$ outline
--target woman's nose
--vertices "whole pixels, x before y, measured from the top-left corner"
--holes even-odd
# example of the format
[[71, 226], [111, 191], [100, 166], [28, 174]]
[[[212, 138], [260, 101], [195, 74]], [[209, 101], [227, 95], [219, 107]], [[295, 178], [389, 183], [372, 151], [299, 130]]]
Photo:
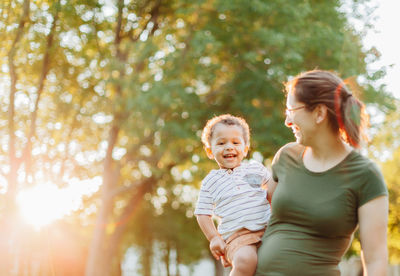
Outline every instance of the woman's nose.
[[291, 119], [290, 116], [286, 116], [285, 120], [285, 124], [287, 127], [291, 127], [293, 124]]

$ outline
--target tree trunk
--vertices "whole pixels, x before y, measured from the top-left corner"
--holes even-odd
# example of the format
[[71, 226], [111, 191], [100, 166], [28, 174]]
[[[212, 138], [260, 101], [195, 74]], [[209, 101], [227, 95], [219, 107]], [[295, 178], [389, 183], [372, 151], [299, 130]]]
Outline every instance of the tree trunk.
[[154, 178], [152, 177], [142, 182], [136, 190], [136, 192], [130, 199], [127, 205], [124, 209], [121, 215], [115, 224], [115, 229], [113, 233], [109, 236], [107, 246], [105, 259], [109, 261], [110, 272], [116, 271], [116, 267], [120, 261], [118, 258], [119, 254], [118, 250], [130, 219], [134, 214], [137, 209], [140, 205], [145, 194], [150, 191], [156, 182]]
[[111, 212], [112, 206], [110, 202], [102, 202], [99, 213], [98, 213], [95, 226], [93, 237], [89, 250], [85, 276], [106, 276], [104, 269], [108, 261], [105, 256], [107, 253], [104, 245], [106, 242], [106, 226], [108, 222], [108, 217]]
[[[110, 132], [106, 157], [104, 163], [104, 169], [101, 205], [94, 232], [93, 239], [90, 247], [85, 276], [107, 276], [116, 269], [116, 258], [121, 239], [126, 228], [126, 223], [132, 215], [146, 192], [154, 186], [154, 182], [146, 181], [138, 187], [135, 195], [133, 196], [125, 209], [121, 218], [116, 225], [113, 233], [107, 237], [104, 226], [106, 226], [113, 211], [114, 203], [112, 196], [118, 181], [114, 179], [119, 177], [119, 172], [116, 172], [112, 166], [112, 152], [117, 140], [120, 125], [129, 111], [125, 112], [120, 110], [114, 113], [114, 124]], [[123, 0], [118, 0], [116, 5], [118, 10], [117, 15], [117, 20], [114, 32], [115, 35], [114, 42], [117, 60], [122, 64], [126, 63], [127, 59], [127, 52], [121, 49], [121, 42], [124, 37], [122, 36], [123, 30], [123, 13], [125, 5]], [[147, 256], [148, 252], [153, 252], [149, 249], [150, 251], [146, 250], [144, 265], [144, 275], [151, 275], [151, 258], [152, 254]], [[115, 84], [116, 100], [122, 100], [123, 93], [121, 84]], [[156, 16], [161, 2], [159, 1], [152, 11], [152, 17], [148, 20], [156, 21]], [[119, 69], [119, 79], [123, 79], [125, 75], [125, 69]], [[154, 24], [151, 34], [155, 31], [155, 29], [158, 24]]]
[[152, 248], [152, 242], [153, 241], [149, 240], [148, 244], [149, 245], [143, 248], [142, 262], [143, 270], [142, 268], [143, 276], [153, 276], [151, 275], [151, 271], [152, 255], [153, 255]]
[[20, 18], [16, 32], [16, 34], [7, 56], [10, 75], [10, 89], [8, 113], [8, 128], [9, 142], [8, 147], [9, 163], [10, 169], [7, 175], [7, 190], [5, 196], [5, 204], [0, 219], [0, 257], [1, 261], [0, 270], [0, 275], [10, 275], [11, 271], [16, 264], [16, 254], [18, 239], [17, 233], [18, 229], [18, 214], [16, 208], [17, 180], [17, 174], [20, 164], [20, 160], [17, 158], [16, 151], [15, 118], [15, 99], [17, 80], [18, 79], [15, 63], [15, 58], [17, 49], [25, 28], [25, 24], [29, 21], [30, 5], [30, 0], [24, 0], [23, 5], [23, 12]]
[[180, 276], [180, 272], [179, 268], [180, 262], [180, 256], [179, 251], [176, 247], [175, 251], [176, 249], [176, 276]]
[[167, 241], [166, 251], [164, 255], [164, 264], [165, 262], [167, 276], [170, 276], [170, 245]]
[[114, 124], [110, 131], [106, 156], [104, 162], [103, 185], [102, 184], [100, 209], [97, 217], [92, 241], [90, 246], [85, 275], [88, 276], [107, 276], [111, 265], [111, 260], [105, 257], [108, 255], [106, 251], [107, 240], [106, 229], [109, 221], [109, 217], [113, 209], [113, 200], [109, 195], [111, 191], [112, 184], [116, 181], [114, 178], [115, 174], [112, 165], [112, 152], [116, 143], [119, 131], [119, 128]]

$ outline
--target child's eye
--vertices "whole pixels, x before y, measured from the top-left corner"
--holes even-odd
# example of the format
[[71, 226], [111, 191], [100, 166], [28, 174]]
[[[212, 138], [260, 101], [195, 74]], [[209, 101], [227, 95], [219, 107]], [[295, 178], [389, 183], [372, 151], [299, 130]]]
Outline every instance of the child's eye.
[[219, 142], [219, 143], [216, 144], [218, 145], [223, 145], [224, 143], [223, 142]]

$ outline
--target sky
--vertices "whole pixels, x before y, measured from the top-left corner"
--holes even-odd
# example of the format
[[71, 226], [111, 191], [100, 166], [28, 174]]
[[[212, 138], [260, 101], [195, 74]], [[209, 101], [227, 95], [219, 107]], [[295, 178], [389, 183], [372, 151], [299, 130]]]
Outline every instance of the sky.
[[375, 46], [381, 54], [380, 61], [371, 65], [371, 68], [376, 68], [382, 66], [391, 66], [387, 68], [387, 74], [383, 81], [387, 86], [387, 91], [391, 93], [400, 100], [400, 35], [399, 37], [400, 17], [399, 13], [400, 9], [400, 0], [385, 0], [381, 1], [377, 0], [372, 0], [372, 4], [378, 6], [373, 15], [377, 17], [374, 26], [375, 31], [369, 31], [364, 40], [365, 46]]

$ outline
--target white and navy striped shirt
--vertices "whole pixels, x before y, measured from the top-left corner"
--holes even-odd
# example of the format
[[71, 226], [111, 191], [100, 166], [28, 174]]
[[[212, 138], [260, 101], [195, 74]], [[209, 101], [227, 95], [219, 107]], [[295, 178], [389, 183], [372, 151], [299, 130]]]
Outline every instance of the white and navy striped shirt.
[[221, 169], [217, 170], [213, 170], [203, 179], [195, 211], [195, 215], [214, 215], [220, 218], [220, 222], [218, 226], [218, 233], [225, 239], [238, 230], [242, 228], [246, 228], [251, 231], [255, 231], [263, 229], [267, 224], [271, 213], [270, 206], [266, 198], [266, 191], [260, 187], [267, 182], [271, 176], [267, 169], [260, 163], [253, 160], [242, 164], [232, 170]]

